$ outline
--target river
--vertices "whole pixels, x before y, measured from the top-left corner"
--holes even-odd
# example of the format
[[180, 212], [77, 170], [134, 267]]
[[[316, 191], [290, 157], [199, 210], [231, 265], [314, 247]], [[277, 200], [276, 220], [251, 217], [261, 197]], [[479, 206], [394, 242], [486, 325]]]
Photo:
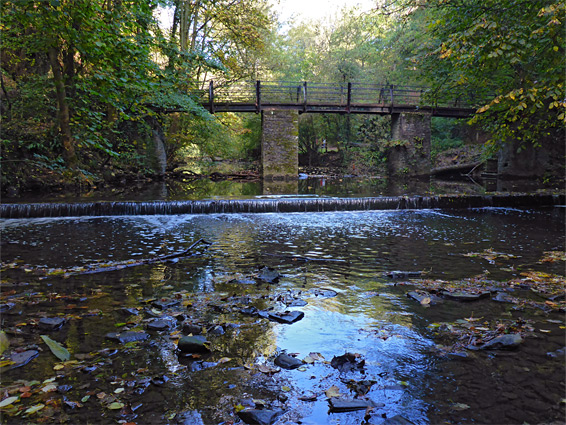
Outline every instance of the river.
[[[543, 261], [546, 252], [564, 252], [564, 207], [526, 208], [439, 209], [308, 213], [218, 214], [2, 219], [3, 307], [2, 325], [11, 341], [11, 349], [39, 347], [40, 354], [23, 367], [3, 370], [2, 386], [12, 388], [35, 379], [30, 398], [21, 398], [14, 406], [46, 405], [35, 414], [48, 422], [66, 419], [74, 423], [158, 423], [215, 424], [240, 423], [236, 412], [254, 407], [279, 413], [277, 424], [380, 424], [394, 416], [415, 423], [548, 423], [564, 419], [564, 358], [547, 355], [564, 347], [564, 313], [559, 309], [544, 309], [548, 296], [516, 285], [507, 293], [540, 306], [494, 301], [499, 289], [486, 298], [469, 302], [450, 299], [417, 302], [406, 294], [421, 281], [445, 282], [446, 287], [481, 274], [485, 280], [504, 282], [524, 278], [526, 272], [564, 275], [564, 261]], [[453, 343], [457, 324], [466, 320], [482, 330], [494, 326], [521, 327], [523, 342], [514, 350], [446, 350], [446, 337]], [[187, 331], [187, 322], [201, 327], [212, 351], [205, 355], [177, 355], [176, 340]], [[97, 269], [179, 252], [201, 238], [211, 245], [199, 244], [191, 256], [115, 270], [85, 274], [86, 266]], [[241, 313], [252, 306], [261, 311], [301, 311], [305, 318], [287, 325]], [[334, 399], [353, 398], [372, 401], [373, 408], [340, 413], [329, 410], [329, 394]], [[53, 369], [59, 361], [38, 337], [45, 333], [70, 350], [72, 362]], [[108, 338], [109, 332], [146, 331], [149, 339], [124, 345]], [[273, 360], [283, 351], [303, 361], [301, 367], [289, 370], [275, 366]], [[62, 328], [46, 331], [37, 324], [43, 316], [65, 318]], [[169, 321], [166, 330], [148, 330], [149, 324], [159, 319]], [[59, 385], [55, 392], [41, 392], [50, 377]], [[13, 409], [3, 416], [6, 423], [21, 423]], [[342, 369], [334, 363], [347, 353], [354, 354]], [[265, 271], [276, 278], [272, 283], [260, 279]], [[414, 272], [410, 277], [393, 271]]]

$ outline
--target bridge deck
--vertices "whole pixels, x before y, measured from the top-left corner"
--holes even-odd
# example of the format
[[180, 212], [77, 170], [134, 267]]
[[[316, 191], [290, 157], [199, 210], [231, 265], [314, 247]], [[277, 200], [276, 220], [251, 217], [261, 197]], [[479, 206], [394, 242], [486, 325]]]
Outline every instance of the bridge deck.
[[474, 114], [478, 106], [486, 101], [475, 94], [466, 97], [456, 96], [452, 99], [435, 99], [429, 88], [421, 87], [352, 83], [336, 84], [315, 84], [304, 82], [256, 82], [227, 87], [215, 87], [213, 81], [210, 81], [208, 90], [196, 93], [202, 106], [211, 112], [246, 112], [258, 113], [262, 111], [285, 110], [297, 110], [301, 113], [323, 113], [387, 115], [406, 112], [425, 112], [442, 117], [466, 118]]

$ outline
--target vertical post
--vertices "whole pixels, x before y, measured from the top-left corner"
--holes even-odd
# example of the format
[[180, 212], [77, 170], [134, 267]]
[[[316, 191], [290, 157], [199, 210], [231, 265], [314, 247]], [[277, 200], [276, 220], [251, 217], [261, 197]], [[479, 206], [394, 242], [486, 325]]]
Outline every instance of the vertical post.
[[390, 104], [393, 105], [394, 101], [394, 85], [390, 85]]
[[347, 113], [350, 113], [351, 98], [352, 84], [351, 82], [348, 82], [347, 95], [347, 108], [346, 106]]
[[261, 85], [260, 80], [257, 80], [256, 83], [256, 113], [259, 113], [261, 110]]
[[213, 80], [211, 80], [209, 84], [209, 108], [211, 113], [214, 114], [214, 91]]
[[304, 82], [303, 85], [303, 93], [304, 97], [303, 102], [303, 112], [305, 112], [307, 107], [307, 82]]

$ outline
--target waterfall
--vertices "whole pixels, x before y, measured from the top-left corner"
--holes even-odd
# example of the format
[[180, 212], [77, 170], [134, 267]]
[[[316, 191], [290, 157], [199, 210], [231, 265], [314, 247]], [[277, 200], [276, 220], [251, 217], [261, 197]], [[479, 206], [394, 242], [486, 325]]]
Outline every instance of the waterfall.
[[522, 195], [507, 194], [509, 195], [474, 195], [470, 196], [460, 195], [347, 198], [289, 198], [267, 199], [228, 200], [164, 201], [142, 202], [109, 202], [4, 204], [0, 205], [0, 218], [9, 218], [95, 216], [144, 215], [204, 214], [221, 213], [279, 213], [302, 212], [351, 211], [419, 209], [435, 209], [501, 207], [535, 207], [565, 204], [565, 195], [520, 194]]

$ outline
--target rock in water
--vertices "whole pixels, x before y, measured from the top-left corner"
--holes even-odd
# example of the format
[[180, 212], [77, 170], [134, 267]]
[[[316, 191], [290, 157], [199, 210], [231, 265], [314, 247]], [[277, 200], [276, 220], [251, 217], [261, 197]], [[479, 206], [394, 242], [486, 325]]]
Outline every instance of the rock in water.
[[268, 313], [267, 319], [281, 323], [287, 324], [291, 324], [300, 320], [304, 317], [304, 313], [299, 311], [288, 311], [281, 313]]
[[281, 276], [281, 274], [277, 272], [277, 271], [266, 266], [260, 271], [257, 277], [258, 280], [269, 283], [277, 283]]
[[65, 323], [66, 319], [58, 317], [54, 318], [41, 318], [39, 321], [39, 328], [45, 330], [52, 331], [60, 329]]
[[282, 368], [287, 369], [295, 369], [303, 365], [302, 361], [294, 357], [288, 355], [284, 353], [282, 353], [275, 359], [274, 363]]
[[106, 334], [106, 338], [112, 340], [117, 341], [123, 344], [138, 341], [142, 341], [150, 337], [150, 335], [144, 332], [128, 331], [129, 332], [117, 333], [114, 332]]
[[204, 336], [196, 335], [198, 336], [184, 336], [178, 340], [178, 348], [181, 352], [186, 353], [206, 353], [210, 352], [209, 348], [205, 345], [209, 343]]
[[517, 348], [523, 341], [522, 337], [518, 334], [505, 334], [497, 337], [489, 341], [480, 347], [480, 349], [484, 349], [495, 350], [501, 349], [508, 350]]
[[238, 416], [247, 424], [264, 425], [271, 425], [275, 423], [277, 419], [283, 412], [279, 410], [275, 411], [271, 410], [264, 410], [253, 409], [249, 410], [245, 410], [238, 412]]
[[[330, 408], [330, 412], [346, 412], [360, 410], [364, 410], [368, 408], [377, 407], [375, 403], [370, 400], [354, 399], [350, 399], [332, 398], [329, 400]], [[384, 407], [383, 403], [380, 407]]]

